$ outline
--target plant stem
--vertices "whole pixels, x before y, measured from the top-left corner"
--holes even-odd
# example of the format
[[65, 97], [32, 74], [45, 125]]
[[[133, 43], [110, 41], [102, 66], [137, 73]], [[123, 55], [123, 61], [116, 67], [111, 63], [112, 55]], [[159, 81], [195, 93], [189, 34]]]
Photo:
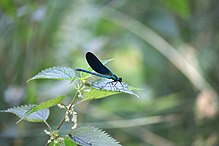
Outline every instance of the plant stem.
[[[68, 109], [67, 107], [66, 110], [71, 110], [72, 106], [73, 107], [76, 100], [77, 96], [79, 92], [77, 91], [74, 96]], [[56, 130], [59, 130], [64, 122], [65, 120], [65, 119], [67, 112], [65, 112], [65, 113], [57, 127]], [[48, 127], [49, 127], [50, 131], [52, 131], [52, 130], [48, 123], [46, 122], [45, 122]], [[45, 145], [47, 146], [50, 144], [48, 143]]]
[[[59, 130], [64, 122], [65, 121], [66, 113], [65, 114], [62, 118], [58, 126], [57, 126], [56, 130]], [[74, 96], [72, 101], [71, 102], [69, 109], [65, 108], [68, 110], [70, 110], [72, 107], [76, 99], [78, 92], [76, 92]], [[50, 132], [52, 132], [52, 130], [48, 123], [45, 121], [44, 122], [49, 128]], [[47, 146], [50, 144], [48, 143], [46, 144], [44, 145]]]
[[[66, 113], [65, 114], [62, 118], [62, 119], [56, 129], [57, 130], [59, 130], [64, 122], [65, 121]], [[76, 99], [78, 92], [76, 92], [70, 105], [69, 109], [66, 110], [70, 110], [72, 107]]]
[[52, 133], [52, 130], [49, 124], [44, 120], [44, 122], [47, 126], [48, 127], [50, 132]]

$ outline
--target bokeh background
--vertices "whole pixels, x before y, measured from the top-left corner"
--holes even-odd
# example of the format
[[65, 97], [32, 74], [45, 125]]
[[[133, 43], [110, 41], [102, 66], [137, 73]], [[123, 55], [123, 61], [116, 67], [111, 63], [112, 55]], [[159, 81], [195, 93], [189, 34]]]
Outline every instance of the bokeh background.
[[[26, 84], [27, 80], [43, 69], [53, 66], [65, 66], [75, 68], [88, 66], [84, 56], [87, 51], [93, 51], [101, 60], [114, 58], [107, 66], [130, 85], [143, 89], [136, 92], [141, 99], [125, 94], [119, 94], [105, 98], [84, 103], [77, 107], [78, 117], [78, 123], [82, 125], [92, 125], [104, 129], [125, 146], [219, 146], [219, 122], [218, 109], [219, 77], [219, 0], [140, 0], [136, 1], [128, 0], [49, 0], [45, 1], [41, 0], [32, 1], [20, 0], [0, 0], [0, 109], [6, 109], [14, 106], [37, 103], [61, 95], [68, 95], [67, 99], [71, 99], [75, 89], [68, 82], [56, 81], [33, 81]], [[12, 114], [0, 113], [0, 146], [34, 146], [45, 145], [48, 138], [43, 131], [47, 127], [40, 123], [29, 123], [25, 121], [15, 125], [18, 118]], [[53, 126], [57, 126], [64, 112], [56, 107], [52, 107], [48, 122]]]

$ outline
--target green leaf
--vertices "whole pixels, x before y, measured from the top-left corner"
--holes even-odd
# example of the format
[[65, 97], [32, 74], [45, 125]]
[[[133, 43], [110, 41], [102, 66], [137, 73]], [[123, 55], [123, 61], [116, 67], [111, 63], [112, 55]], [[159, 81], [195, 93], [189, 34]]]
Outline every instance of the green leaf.
[[65, 139], [64, 137], [65, 145], [66, 146], [76, 146], [78, 145], [74, 142], [68, 137], [66, 137]]
[[27, 115], [37, 111], [40, 110], [54, 106], [62, 102], [65, 97], [66, 96], [58, 96], [58, 97], [45, 101], [38, 105], [34, 107], [29, 111]]
[[72, 140], [73, 141], [79, 145], [86, 146], [121, 146], [118, 141], [117, 141], [113, 138], [107, 133], [106, 132], [94, 127], [89, 127], [85, 126], [87, 127], [81, 127], [74, 129], [73, 130], [69, 136]]
[[106, 97], [112, 95], [121, 93], [122, 92], [117, 92], [111, 91], [103, 90], [92, 88], [90, 88], [89, 92], [85, 91], [83, 91], [82, 96], [83, 94], [83, 98], [90, 99], [97, 99]]
[[29, 115], [33, 113], [41, 110], [47, 108], [51, 107], [58, 104], [62, 102], [62, 100], [66, 97], [64, 96], [58, 96], [58, 97], [51, 99], [41, 103], [41, 104], [33, 106], [29, 109], [26, 113], [17, 123], [18, 123], [23, 119], [27, 117]]
[[[41, 122], [46, 121], [49, 115], [49, 113], [50, 113], [48, 108], [41, 110], [38, 111], [30, 114], [27, 117], [26, 114], [28, 111], [31, 111], [29, 110], [33, 108], [37, 105], [26, 105], [22, 106], [10, 108], [6, 110], [1, 110], [0, 112], [3, 112], [12, 113], [16, 115], [20, 118], [23, 118], [25, 120], [26, 120], [30, 122]], [[22, 117], [26, 117], [24, 118]]]
[[72, 81], [74, 79], [75, 73], [73, 69], [66, 67], [52, 67], [47, 69], [46, 69], [42, 71], [27, 81], [28, 82], [32, 80], [39, 79], [48, 79], [63, 80], [70, 80]]
[[90, 86], [91, 87], [89, 91], [89, 93], [86, 89], [82, 94], [83, 97], [89, 99], [94, 99], [103, 98], [112, 95], [121, 93], [125, 93], [134, 95], [139, 98], [140, 97], [131, 90], [135, 90], [135, 88], [127, 86], [129, 85], [123, 82], [122, 83], [114, 82], [110, 82], [109, 80], [105, 79], [99, 79], [94, 81], [91, 84], [87, 83], [86, 85]]
[[65, 136], [64, 139], [64, 145], [63, 144], [62, 142], [58, 143], [55, 143], [53, 140], [49, 145], [49, 146], [79, 146], [74, 142], [67, 136]]

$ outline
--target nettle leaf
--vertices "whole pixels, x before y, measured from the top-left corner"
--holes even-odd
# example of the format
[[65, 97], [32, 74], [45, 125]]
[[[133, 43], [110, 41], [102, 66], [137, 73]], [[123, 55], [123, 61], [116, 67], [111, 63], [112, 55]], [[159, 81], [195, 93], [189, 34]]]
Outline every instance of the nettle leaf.
[[50, 144], [49, 142], [49, 146], [79, 146], [74, 142], [67, 136], [64, 137], [64, 142], [59, 142], [59, 143], [52, 141]]
[[26, 114], [16, 123], [19, 123], [22, 119], [26, 119], [25, 118], [33, 113], [34, 113], [43, 109], [51, 107], [56, 105], [62, 102], [62, 100], [66, 97], [64, 96], [58, 96], [58, 97], [45, 101], [38, 105], [35, 105], [28, 109], [30, 110], [26, 111]]
[[130, 87], [126, 83], [122, 82], [123, 83], [115, 82], [110, 81], [112, 80], [104, 79], [94, 80], [91, 84], [85, 84], [91, 87], [89, 91], [89, 93], [86, 89], [83, 93], [83, 96], [84, 98], [93, 99], [103, 98], [108, 96], [121, 93], [125, 93], [134, 95], [139, 98], [140, 97], [131, 90], [136, 90], [136, 88]]
[[54, 106], [62, 102], [65, 97], [66, 96], [58, 96], [58, 97], [45, 101], [38, 105], [34, 107], [29, 111], [27, 115], [37, 111], [40, 110]]
[[32, 80], [39, 79], [48, 79], [63, 80], [71, 80], [71, 82], [74, 78], [75, 74], [74, 70], [68, 67], [52, 67], [47, 69], [46, 69], [42, 71], [27, 81], [28, 82]]
[[103, 90], [92, 88], [89, 89], [82, 92], [82, 94], [83, 98], [88, 99], [97, 99], [106, 97], [112, 95], [121, 93], [119, 92], [115, 92], [111, 91]]
[[[65, 146], [78, 146], [76, 143], [72, 141], [73, 140], [68, 137], [66, 137], [64, 138]], [[52, 144], [51, 146], [53, 146]]]
[[[26, 115], [28, 111], [31, 111], [29, 110], [33, 108], [37, 105], [25, 105], [23, 106], [22, 106], [10, 108], [6, 110], [2, 110], [1, 112], [3, 112], [12, 113], [16, 115], [20, 118], [22, 118], [27, 121], [32, 122], [41, 122], [46, 121], [48, 117], [50, 112], [48, 108], [40, 110], [30, 114], [27, 117]], [[23, 118], [24, 117], [26, 118]]]
[[107, 133], [104, 131], [94, 127], [90, 127], [86, 126], [84, 127], [80, 127], [73, 130], [69, 136], [76, 144], [84, 146], [121, 146], [118, 141], [117, 141], [113, 138]]

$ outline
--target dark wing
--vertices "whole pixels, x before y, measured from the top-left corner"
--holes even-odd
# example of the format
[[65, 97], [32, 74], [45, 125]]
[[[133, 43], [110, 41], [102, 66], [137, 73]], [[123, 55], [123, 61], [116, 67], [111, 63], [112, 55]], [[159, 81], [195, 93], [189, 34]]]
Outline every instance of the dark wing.
[[89, 52], [87, 52], [86, 55], [86, 59], [91, 68], [98, 73], [106, 75], [112, 75], [112, 73], [107, 67], [103, 65], [100, 61], [93, 53]]

